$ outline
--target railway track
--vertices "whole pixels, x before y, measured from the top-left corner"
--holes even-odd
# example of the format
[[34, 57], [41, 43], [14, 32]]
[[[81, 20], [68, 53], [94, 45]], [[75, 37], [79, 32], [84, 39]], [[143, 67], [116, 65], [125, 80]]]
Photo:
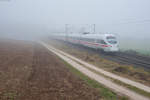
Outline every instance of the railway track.
[[98, 50], [93, 49], [79, 45], [74, 45], [70, 43], [66, 42], [63, 42], [66, 44], [75, 48], [77, 48], [85, 50], [91, 53], [95, 53], [98, 54], [104, 58], [109, 60], [114, 61], [119, 63], [124, 64], [132, 65], [136, 67], [140, 67], [145, 69], [149, 69], [150, 71], [150, 57], [143, 56], [135, 54], [125, 53], [127, 52], [119, 52], [115, 54], [107, 54]]
[[[142, 56], [135, 55], [131, 55], [127, 53], [123, 52], [119, 52], [114, 55], [111, 55], [105, 54], [101, 52], [99, 52], [101, 56], [102, 56], [107, 59], [118, 62], [122, 64], [126, 64], [135, 66], [136, 67], [141, 67], [146, 69], [150, 69], [150, 62], [149, 58]], [[97, 51], [96, 53], [98, 53]]]
[[115, 57], [118, 59], [123, 60], [129, 63], [129, 64], [133, 64], [137, 66], [140, 66], [146, 68], [150, 68], [150, 60], [148, 61], [143, 58], [145, 57], [140, 58], [142, 57], [136, 55], [132, 55], [132, 56], [129, 54], [124, 53], [124, 55], [121, 51], [121, 53], [117, 53]]
[[124, 63], [134, 65], [138, 67], [143, 67], [149, 69], [150, 69], [150, 63], [144, 60], [145, 59], [140, 59], [135, 57], [131, 57], [126, 55], [121, 55], [118, 53], [112, 58], [120, 61], [122, 61]]

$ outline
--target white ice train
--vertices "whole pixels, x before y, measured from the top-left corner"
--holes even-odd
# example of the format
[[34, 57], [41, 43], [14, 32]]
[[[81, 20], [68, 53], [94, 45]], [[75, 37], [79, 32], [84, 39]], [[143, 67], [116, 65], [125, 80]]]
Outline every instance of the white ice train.
[[63, 40], [74, 44], [78, 44], [92, 48], [96, 49], [100, 49], [106, 52], [118, 52], [119, 50], [118, 42], [115, 35], [113, 34], [94, 34], [84, 33], [82, 34], [59, 34], [55, 35], [55, 39], [56, 38], [60, 40]]

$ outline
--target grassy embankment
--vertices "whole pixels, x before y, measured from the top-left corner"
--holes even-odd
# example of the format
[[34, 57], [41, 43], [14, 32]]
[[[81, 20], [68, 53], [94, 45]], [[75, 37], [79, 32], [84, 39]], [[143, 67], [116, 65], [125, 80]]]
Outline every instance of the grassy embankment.
[[[103, 68], [103, 69], [116, 74], [121, 76], [126, 77], [132, 80], [137, 81], [150, 86], [150, 73], [149, 71], [145, 71], [145, 70], [141, 68], [137, 68], [133, 66], [129, 65], [125, 65], [121, 64], [111, 61], [105, 59], [98, 55], [94, 53], [89, 52], [85, 50], [79, 49], [74, 46], [69, 45], [69, 46], [63, 43], [57, 42], [51, 42], [52, 45], [66, 52], [67, 52], [72, 55], [76, 56], [76, 57], [81, 59], [87, 62], [97, 66], [98, 67]], [[150, 93], [148, 93], [144, 91], [133, 86], [131, 86], [127, 84], [125, 84], [117, 80], [111, 79], [115, 82], [132, 90], [135, 91], [140, 94], [150, 97]]]
[[78, 62], [71, 58], [69, 58], [73, 60], [79, 64], [92, 71], [93, 72], [105, 77], [106, 78], [111, 80], [116, 83], [129, 89], [136, 92], [137, 93], [138, 93], [147, 97], [150, 97], [150, 93], [149, 93], [134, 86], [132, 86], [128, 84], [122, 82], [116, 79], [114, 79], [103, 74], [97, 71], [82, 64]]
[[126, 77], [130, 79], [144, 84], [150, 86], [150, 70], [148, 71], [149, 70], [145, 70], [142, 68], [138, 68], [134, 66], [130, 65], [120, 64], [116, 62], [105, 59], [96, 53], [94, 52], [90, 52], [89, 50], [82, 48], [78, 48], [77, 46], [71, 45], [66, 45], [65, 43], [61, 42], [62, 43], [55, 41], [51, 41], [50, 44], [61, 50], [62, 50], [74, 56], [83, 60], [96, 66], [105, 70], [116, 74], [121, 76]]

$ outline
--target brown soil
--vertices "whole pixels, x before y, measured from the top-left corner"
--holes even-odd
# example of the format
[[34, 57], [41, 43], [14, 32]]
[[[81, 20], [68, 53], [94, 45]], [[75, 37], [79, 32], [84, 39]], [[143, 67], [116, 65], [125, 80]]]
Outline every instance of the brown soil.
[[90, 87], [80, 79], [69, 71], [64, 63], [60, 59], [40, 45], [35, 43], [24, 41], [8, 40], [10, 41], [2, 40], [4, 41], [0, 41], [0, 100], [98, 100], [101, 98], [99, 92], [96, 90]]

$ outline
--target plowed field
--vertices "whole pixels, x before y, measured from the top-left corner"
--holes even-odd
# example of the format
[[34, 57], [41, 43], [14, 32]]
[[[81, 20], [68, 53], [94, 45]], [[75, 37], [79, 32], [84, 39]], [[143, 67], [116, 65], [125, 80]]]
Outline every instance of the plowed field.
[[63, 61], [62, 61], [57, 57], [42, 46], [36, 43], [24, 41], [8, 40], [0, 40], [0, 100], [99, 100], [101, 97], [98, 91], [89, 86], [83, 81], [69, 71]]

